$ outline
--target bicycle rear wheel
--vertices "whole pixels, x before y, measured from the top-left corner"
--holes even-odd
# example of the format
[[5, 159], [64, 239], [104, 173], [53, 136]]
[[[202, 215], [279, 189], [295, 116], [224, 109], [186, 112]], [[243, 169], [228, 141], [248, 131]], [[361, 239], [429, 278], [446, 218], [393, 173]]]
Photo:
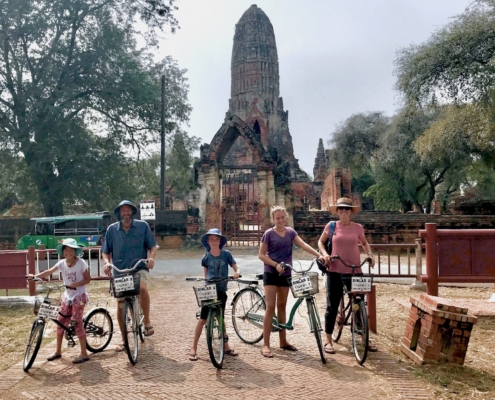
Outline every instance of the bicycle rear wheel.
[[353, 350], [357, 361], [361, 365], [365, 362], [368, 351], [369, 334], [368, 325], [368, 318], [364, 299], [360, 298], [354, 302], [352, 312], [352, 321], [351, 325], [352, 339]]
[[[232, 321], [234, 329], [239, 338], [246, 343], [251, 344], [259, 342], [263, 337], [263, 332], [262, 328], [266, 307], [265, 300], [257, 290], [250, 288], [245, 288], [238, 292], [234, 298], [232, 304]], [[249, 317], [247, 313], [257, 316], [256, 320]]]
[[342, 296], [340, 300], [339, 306], [334, 326], [334, 329], [332, 335], [332, 339], [334, 342], [338, 342], [342, 334], [343, 327], [345, 319], [345, 314], [344, 297]]
[[138, 327], [136, 318], [136, 314], [134, 312], [133, 305], [132, 301], [125, 299], [122, 309], [122, 315], [124, 326], [124, 344], [129, 360], [133, 365], [137, 362], [138, 350]]
[[103, 308], [98, 308], [90, 311], [88, 315], [84, 319], [84, 326], [86, 333], [86, 348], [90, 351], [94, 353], [103, 351], [107, 347], [111, 340], [113, 335], [113, 322], [111, 317], [107, 310]]
[[224, 356], [224, 341], [223, 320], [222, 311], [220, 307], [212, 307], [209, 312], [206, 325], [207, 335], [207, 341], [208, 349], [211, 361], [214, 366], [219, 369], [222, 368]]
[[322, 341], [321, 334], [322, 329], [320, 320], [315, 303], [314, 298], [311, 297], [306, 299], [308, 310], [308, 314], [309, 318], [310, 328], [314, 333], [322, 363], [325, 364], [326, 360], [324, 349]]
[[28, 341], [25, 353], [23, 363], [23, 369], [26, 373], [30, 369], [37, 355], [41, 345], [43, 335], [44, 327], [44, 323], [38, 319], [34, 321]]

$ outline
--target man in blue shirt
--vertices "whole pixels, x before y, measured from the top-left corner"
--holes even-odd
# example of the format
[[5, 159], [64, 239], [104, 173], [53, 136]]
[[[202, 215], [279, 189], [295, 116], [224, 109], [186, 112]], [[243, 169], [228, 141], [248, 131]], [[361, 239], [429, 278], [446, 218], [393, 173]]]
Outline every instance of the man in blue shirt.
[[[144, 314], [145, 336], [151, 336], [154, 332], [150, 319], [150, 298], [146, 283], [149, 278], [149, 270], [154, 268], [154, 261], [157, 250], [156, 241], [148, 224], [144, 221], [133, 219], [134, 215], [137, 214], [137, 209], [129, 200], [124, 200], [119, 204], [115, 210], [115, 214], [119, 222], [112, 224], [108, 227], [102, 249], [102, 256], [104, 264], [104, 272], [110, 274], [110, 268], [108, 264], [112, 262], [118, 269], [130, 269], [139, 259], [147, 259], [147, 266], [143, 264], [137, 267], [137, 274], [140, 274], [140, 303]], [[124, 325], [121, 313], [118, 311], [117, 316], [122, 335], [124, 331]], [[124, 351], [124, 345], [117, 347], [117, 351]], [[119, 303], [120, 310], [122, 303]], [[114, 274], [119, 275], [114, 270]], [[118, 299], [120, 302], [124, 299]]]

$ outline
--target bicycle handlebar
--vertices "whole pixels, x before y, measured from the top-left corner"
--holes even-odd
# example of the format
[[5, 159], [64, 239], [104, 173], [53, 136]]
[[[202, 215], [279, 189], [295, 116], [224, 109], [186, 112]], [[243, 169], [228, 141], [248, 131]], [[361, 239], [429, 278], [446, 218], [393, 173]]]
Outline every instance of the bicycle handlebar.
[[147, 265], [148, 259], [141, 259], [137, 261], [136, 262], [131, 268], [127, 269], [118, 269], [115, 265], [111, 263], [107, 263], [106, 266], [108, 266], [112, 269], [120, 273], [130, 273], [136, 270], [139, 264], [142, 262], [146, 265]]
[[350, 265], [345, 262], [339, 255], [333, 255], [335, 256], [331, 256], [331, 261], [338, 259], [342, 262], [343, 265], [349, 268], [352, 268], [353, 270], [357, 268], [361, 268], [367, 261], [370, 265], [372, 261], [373, 260], [369, 257], [368, 257], [365, 259], [363, 261], [360, 265]]
[[[226, 281], [232, 281], [234, 280], [233, 276], [229, 276], [227, 277], [211, 278], [209, 279], [197, 277], [192, 277], [186, 278], [186, 281], [205, 281], [209, 283], [216, 283]], [[243, 276], [241, 275], [239, 275], [239, 278]]]
[[294, 272], [298, 274], [302, 274], [306, 272], [310, 271], [313, 266], [318, 258], [314, 258], [316, 259], [313, 259], [309, 267], [305, 269], [302, 269], [301, 263], [299, 261], [295, 260], [293, 262], [294, 265], [294, 262], [298, 263], [300, 268], [299, 269], [295, 268], [294, 267], [293, 265], [286, 263], [283, 262], [279, 263], [283, 270], [284, 270], [287, 268], [291, 269]]
[[71, 289], [71, 290], [75, 290], [77, 289], [64, 284], [56, 285], [58, 284], [53, 284], [49, 285], [47, 280], [46, 281], [41, 278], [33, 276], [32, 278], [27, 275], [26, 278], [28, 281], [31, 280], [42, 284], [42, 286], [49, 290], [58, 290], [62, 288]]

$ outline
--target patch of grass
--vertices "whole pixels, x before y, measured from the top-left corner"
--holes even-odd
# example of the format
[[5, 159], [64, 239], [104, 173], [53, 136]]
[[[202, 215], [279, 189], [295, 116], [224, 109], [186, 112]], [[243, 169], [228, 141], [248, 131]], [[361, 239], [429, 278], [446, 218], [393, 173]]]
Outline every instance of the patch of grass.
[[[3, 372], [23, 359], [26, 345], [30, 334], [31, 327], [35, 319], [32, 305], [9, 307], [7, 304], [0, 306], [0, 337], [2, 338], [0, 346], [0, 372]], [[99, 302], [102, 303], [106, 300], [110, 300], [111, 305], [112, 299], [108, 293], [109, 281], [92, 281], [88, 287], [88, 292], [90, 297], [90, 301], [84, 309], [89, 310]], [[53, 322], [49, 322], [45, 330], [42, 345], [49, 343], [56, 338], [56, 326]], [[18, 292], [15, 296], [28, 296], [27, 290], [9, 290], [9, 295], [14, 296], [14, 292]], [[106, 304], [99, 304], [103, 306]]]

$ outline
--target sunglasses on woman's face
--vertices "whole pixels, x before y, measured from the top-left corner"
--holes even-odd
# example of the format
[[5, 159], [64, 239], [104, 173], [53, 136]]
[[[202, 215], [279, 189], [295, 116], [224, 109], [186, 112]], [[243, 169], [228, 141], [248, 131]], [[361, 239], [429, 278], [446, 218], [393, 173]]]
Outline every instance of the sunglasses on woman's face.
[[352, 209], [349, 207], [337, 207], [337, 210], [346, 210], [350, 211]]

